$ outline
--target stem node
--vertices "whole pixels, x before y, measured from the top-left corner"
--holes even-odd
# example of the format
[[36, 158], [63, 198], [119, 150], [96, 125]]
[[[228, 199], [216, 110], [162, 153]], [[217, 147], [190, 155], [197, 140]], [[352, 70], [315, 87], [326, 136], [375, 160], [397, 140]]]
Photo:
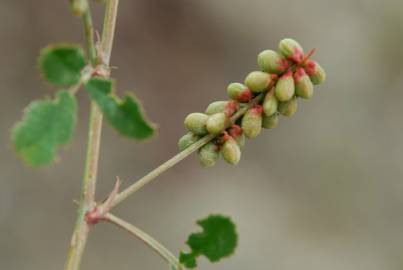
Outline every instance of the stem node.
[[119, 178], [117, 176], [115, 184], [113, 189], [107, 198], [103, 203], [97, 204], [88, 211], [86, 212], [85, 216], [85, 220], [88, 225], [94, 225], [98, 223], [100, 221], [105, 219], [105, 215], [110, 211], [117, 195], [119, 192], [119, 190], [121, 182]]

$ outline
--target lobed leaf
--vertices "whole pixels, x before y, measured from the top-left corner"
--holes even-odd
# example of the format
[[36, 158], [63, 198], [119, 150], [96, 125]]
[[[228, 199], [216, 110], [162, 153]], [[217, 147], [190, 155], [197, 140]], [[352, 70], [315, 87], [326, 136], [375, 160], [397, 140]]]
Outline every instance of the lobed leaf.
[[198, 233], [194, 233], [190, 235], [186, 243], [190, 247], [191, 251], [190, 253], [185, 253], [181, 252], [179, 259], [184, 266], [188, 268], [194, 268], [198, 265], [196, 259], [201, 255], [205, 256], [212, 262], [216, 262], [225, 257], [232, 255], [237, 245], [238, 238], [235, 225], [230, 218], [220, 215], [210, 215], [209, 217], [197, 221], [197, 224], [202, 227], [203, 231]]
[[69, 142], [73, 135], [76, 122], [77, 105], [75, 97], [66, 91], [59, 91], [55, 100], [46, 100], [34, 101], [27, 107], [22, 121], [16, 124], [12, 131], [12, 140], [17, 154], [28, 164], [32, 166], [37, 167], [50, 164], [55, 158], [57, 148]]
[[39, 59], [39, 64], [42, 72], [45, 78], [51, 83], [56, 86], [70, 86], [76, 84], [80, 81], [81, 75], [81, 70], [85, 67], [86, 63], [84, 52], [79, 46], [73, 45], [59, 44], [57, 45], [52, 45], [42, 50]]
[[116, 129], [121, 135], [138, 140], [146, 139], [152, 136], [155, 132], [155, 128], [153, 124], [147, 120], [143, 112], [140, 104], [134, 96], [126, 95], [122, 101], [112, 93], [113, 87], [113, 82], [110, 80], [99, 78], [92, 78], [85, 86], [86, 91], [90, 94], [91, 99], [97, 103], [110, 125]]

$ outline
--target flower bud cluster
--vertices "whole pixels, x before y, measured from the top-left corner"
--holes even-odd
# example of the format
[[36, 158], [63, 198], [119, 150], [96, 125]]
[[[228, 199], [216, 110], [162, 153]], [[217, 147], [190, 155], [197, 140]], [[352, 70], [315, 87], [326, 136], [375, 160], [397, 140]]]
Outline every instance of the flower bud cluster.
[[[226, 101], [214, 101], [207, 108], [204, 113], [191, 113], [185, 118], [184, 125], [189, 132], [180, 139], [178, 143], [179, 150], [183, 150], [207, 134], [217, 135], [214, 139], [200, 148], [198, 154], [202, 165], [207, 167], [215, 165], [220, 153], [227, 162], [234, 165], [239, 162], [241, 155], [241, 150], [244, 146], [246, 138], [251, 139], [257, 137], [263, 128], [270, 129], [276, 127], [279, 121], [279, 115], [292, 116], [297, 110], [297, 98], [310, 99], [313, 94], [313, 86], [323, 83], [327, 77], [323, 68], [316, 62], [310, 59], [313, 52], [306, 54], [300, 44], [294, 40], [289, 38], [279, 41], [279, 51], [265, 50], [260, 53], [257, 60], [260, 71], [253, 71], [247, 75], [243, 83], [230, 83], [226, 89], [230, 100]], [[241, 110], [245, 113], [234, 115]]]

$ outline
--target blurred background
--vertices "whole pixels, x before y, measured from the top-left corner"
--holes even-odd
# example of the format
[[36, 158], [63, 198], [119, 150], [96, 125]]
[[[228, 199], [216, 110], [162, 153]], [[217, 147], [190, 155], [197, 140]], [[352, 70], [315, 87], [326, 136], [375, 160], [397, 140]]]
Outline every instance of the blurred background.
[[[297, 39], [306, 49], [317, 48], [315, 58], [328, 72], [328, 82], [316, 88], [313, 100], [301, 101], [297, 115], [289, 119], [282, 118], [278, 127], [247, 143], [239, 166], [233, 167], [222, 162], [210, 169], [203, 169], [194, 155], [179, 164], [113, 211], [151, 234], [177, 254], [191, 231], [199, 230], [193, 222], [211, 213], [229, 214], [237, 224], [240, 237], [239, 246], [234, 257], [212, 265], [202, 258], [199, 269], [358, 270], [403, 270], [403, 45], [403, 2], [399, 0], [343, 0], [335, 1], [319, 0], [287, 1], [263, 0], [121, 0], [112, 63], [120, 94], [127, 90], [134, 91], [143, 102], [149, 118], [159, 125], [159, 135], [143, 145], [120, 137], [104, 124], [97, 197], [103, 199], [113, 186], [115, 176], [120, 176], [125, 187], [178, 152], [175, 143], [184, 134], [183, 119], [189, 112], [202, 111], [211, 101], [225, 99], [227, 83], [243, 80], [246, 74], [257, 68], [256, 56], [262, 49], [276, 49], [279, 40], [288, 36]], [[81, 21], [70, 14], [68, 1], [24, 1], [2, 0], [0, 4], [0, 60], [0, 89], [2, 96], [0, 103], [1, 140], [0, 145], [0, 269], [62, 269], [76, 214], [74, 200], [78, 198], [85, 154], [88, 112], [88, 99], [83, 91], [78, 94], [80, 102], [79, 121], [74, 141], [61, 152], [59, 162], [48, 168], [37, 170], [26, 167], [14, 154], [9, 141], [9, 130], [21, 118], [23, 109], [31, 100], [53, 95], [55, 91], [40, 78], [36, 61], [39, 50], [51, 42], [83, 42]], [[166, 263], [141, 243], [108, 224], [93, 227], [81, 269], [140, 269], [147, 270], [166, 269]], [[98, 30], [104, 13], [101, 5], [93, 4], [94, 14]]]

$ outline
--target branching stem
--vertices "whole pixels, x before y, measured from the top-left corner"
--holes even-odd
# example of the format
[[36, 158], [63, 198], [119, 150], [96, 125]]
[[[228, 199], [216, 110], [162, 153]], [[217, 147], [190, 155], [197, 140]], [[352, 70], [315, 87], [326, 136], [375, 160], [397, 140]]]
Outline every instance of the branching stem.
[[[102, 114], [95, 103], [91, 101], [91, 108], [88, 139], [88, 143], [86, 163], [81, 192], [81, 196], [79, 204], [76, 223], [71, 242], [65, 266], [65, 270], [79, 270], [81, 259], [83, 255], [87, 240], [90, 227], [86, 220], [87, 213], [96, 208], [95, 197], [96, 180], [97, 176], [102, 124]], [[119, 0], [106, 0], [106, 7], [101, 45], [97, 47], [94, 41], [94, 32], [91, 15], [89, 8], [83, 15], [83, 20], [88, 52], [91, 64], [94, 68], [100, 64], [108, 68], [110, 61], [115, 29]], [[112, 204], [107, 206], [109, 210], [123, 201], [164, 172], [178, 163], [217, 136], [209, 134], [205, 136], [155, 169], [121, 192], [115, 197]], [[143, 241], [153, 249], [171, 265], [177, 269], [181, 269], [181, 265], [173, 254], [153, 238], [139, 229], [123, 220], [109, 213], [103, 213], [103, 219], [122, 228]], [[265, 93], [261, 93], [245, 106], [242, 107], [230, 118], [229, 125], [233, 124], [250, 108], [254, 106], [263, 99]], [[72, 93], [78, 89], [72, 89]], [[100, 59], [103, 63], [98, 63]]]
[[[84, 218], [86, 214], [95, 204], [94, 200], [95, 194], [101, 136], [102, 124], [102, 114], [95, 103], [91, 101], [91, 108], [89, 124], [88, 142], [86, 162], [81, 191], [81, 196], [79, 204], [75, 228], [72, 237], [65, 267], [65, 270], [79, 270], [81, 259], [83, 255], [88, 236], [89, 226]], [[113, 40], [116, 21], [116, 11], [119, 0], [107, 0], [105, 21], [104, 25], [103, 34], [102, 48], [104, 55], [104, 59], [108, 60], [104, 64], [109, 65], [110, 56]], [[88, 52], [90, 57], [91, 64], [95, 65], [97, 60], [96, 49], [94, 41], [94, 31], [89, 7], [83, 15], [83, 20]]]

